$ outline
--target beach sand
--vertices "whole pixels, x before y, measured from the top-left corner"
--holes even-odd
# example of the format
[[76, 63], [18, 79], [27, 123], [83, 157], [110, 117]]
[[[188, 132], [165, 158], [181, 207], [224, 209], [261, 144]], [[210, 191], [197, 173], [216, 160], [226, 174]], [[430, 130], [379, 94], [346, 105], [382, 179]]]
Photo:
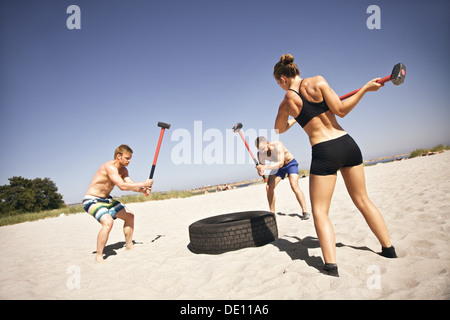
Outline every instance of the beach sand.
[[[300, 220], [301, 211], [287, 180], [282, 181], [275, 191], [279, 239], [262, 247], [244, 249], [217, 255], [194, 254], [188, 248], [189, 240], [188, 225], [200, 219], [215, 215], [248, 210], [268, 210], [264, 184], [218, 193], [213, 193], [182, 199], [173, 199], [126, 205], [135, 213], [135, 250], [125, 251], [122, 227], [124, 221], [116, 220], [105, 250], [105, 264], [94, 264], [96, 240], [100, 225], [86, 213], [24, 223], [0, 228], [0, 299], [450, 299], [450, 254], [449, 247], [450, 221], [450, 151], [442, 154], [365, 167], [369, 196], [383, 214], [399, 259], [386, 259], [377, 254], [382, 248], [351, 201], [339, 173], [330, 213], [336, 235], [339, 278], [327, 276], [321, 273], [323, 262], [312, 219]], [[298, 183], [309, 200], [308, 177]]]

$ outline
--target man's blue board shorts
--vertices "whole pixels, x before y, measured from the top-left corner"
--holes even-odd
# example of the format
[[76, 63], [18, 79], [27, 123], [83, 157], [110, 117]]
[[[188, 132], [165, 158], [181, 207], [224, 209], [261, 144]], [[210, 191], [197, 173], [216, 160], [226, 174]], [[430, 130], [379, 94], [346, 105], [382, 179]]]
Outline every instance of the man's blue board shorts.
[[274, 175], [279, 177], [283, 179], [286, 177], [286, 174], [290, 175], [291, 174], [297, 174], [298, 176], [298, 164], [294, 157], [288, 164], [277, 170], [272, 170], [270, 173], [270, 175]]
[[95, 218], [100, 222], [101, 217], [105, 214], [109, 214], [115, 221], [116, 217], [116, 213], [120, 211], [126, 207], [123, 204], [116, 200], [115, 200], [110, 196], [106, 198], [101, 198], [87, 195], [83, 200], [83, 204], [84, 210]]

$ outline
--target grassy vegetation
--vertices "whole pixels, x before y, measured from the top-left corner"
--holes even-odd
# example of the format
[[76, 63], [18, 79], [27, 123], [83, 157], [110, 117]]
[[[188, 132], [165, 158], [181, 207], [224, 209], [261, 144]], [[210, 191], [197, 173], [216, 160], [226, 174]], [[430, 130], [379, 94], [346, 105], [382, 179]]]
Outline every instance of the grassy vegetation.
[[192, 193], [188, 191], [178, 191], [170, 190], [172, 191], [164, 192], [157, 192], [150, 194], [147, 198], [144, 194], [132, 195], [124, 196], [116, 199], [125, 204], [128, 203], [144, 202], [156, 200], [162, 200], [176, 198], [184, 198], [192, 196]]
[[442, 145], [444, 144], [440, 144], [432, 148], [426, 149], [417, 149], [411, 152], [410, 157], [411, 158], [417, 157], [419, 156], [426, 155], [430, 153], [439, 152], [445, 150], [450, 150], [450, 146]]
[[57, 217], [63, 213], [68, 214], [72, 214], [76, 213], [83, 212], [83, 207], [80, 203], [80, 205], [67, 206], [59, 209], [48, 210], [39, 212], [29, 213], [24, 213], [2, 214], [0, 217], [0, 226], [10, 225], [29, 221], [33, 221], [42, 219], [47, 218]]
[[[59, 209], [50, 210], [32, 213], [22, 213], [4, 214], [0, 215], [0, 226], [3, 226], [21, 223], [23, 222], [32, 221], [48, 218], [58, 217], [63, 213], [67, 215], [79, 213], [84, 211], [82, 204], [72, 205], [63, 207]], [[175, 198], [183, 198], [192, 196], [193, 194], [187, 191], [169, 191], [167, 192], [157, 192], [153, 193], [146, 198], [144, 194], [124, 196], [116, 199], [125, 204], [128, 203], [142, 202]]]

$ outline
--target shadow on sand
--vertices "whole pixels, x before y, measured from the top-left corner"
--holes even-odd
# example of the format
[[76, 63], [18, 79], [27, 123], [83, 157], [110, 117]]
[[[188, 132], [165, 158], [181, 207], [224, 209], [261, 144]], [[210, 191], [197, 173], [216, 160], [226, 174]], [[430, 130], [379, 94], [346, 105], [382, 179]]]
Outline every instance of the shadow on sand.
[[[125, 249], [126, 242], [125, 241], [121, 241], [113, 244], [107, 245], [106, 245], [103, 251], [104, 256], [104, 260], [111, 256], [117, 255], [117, 251], [123, 249]], [[133, 241], [133, 245], [139, 244], [143, 244], [143, 242], [136, 242], [134, 239]], [[96, 254], [97, 252], [98, 251], [93, 251], [92, 254]]]
[[[320, 244], [318, 238], [314, 237], [308, 236], [302, 239], [296, 236], [285, 235], [284, 238], [280, 238], [270, 244], [275, 246], [282, 252], [286, 252], [290, 256], [292, 260], [301, 260], [305, 261], [308, 265], [316, 269], [321, 272], [323, 271], [324, 262], [321, 257], [315, 256], [310, 256], [308, 249], [313, 249], [320, 248]], [[357, 250], [369, 251], [375, 253], [374, 251], [369, 248], [365, 246], [360, 247], [354, 246], [346, 245], [342, 243], [337, 243], [335, 247], [348, 247]], [[295, 239], [295, 241], [291, 241], [285, 238]]]

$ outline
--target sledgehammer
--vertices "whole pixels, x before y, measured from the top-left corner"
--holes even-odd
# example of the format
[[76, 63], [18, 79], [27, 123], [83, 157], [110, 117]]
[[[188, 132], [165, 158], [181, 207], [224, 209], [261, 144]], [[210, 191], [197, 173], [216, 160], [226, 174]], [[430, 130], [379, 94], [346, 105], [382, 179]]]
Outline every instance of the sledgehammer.
[[[155, 169], [157, 160], [163, 137], [165, 130], [166, 129], [170, 129], [170, 126], [172, 125], [162, 122], [158, 122], [157, 126], [162, 128], [161, 129], [159, 139], [155, 153], [155, 154], [151, 170], [149, 177], [149, 179], [152, 179], [154, 174]], [[144, 196], [148, 196], [147, 192]]]
[[[233, 132], [238, 132], [240, 135], [252, 158], [255, 163], [256, 166], [260, 165], [259, 164], [259, 163], [252, 152], [240, 129], [242, 129], [243, 125], [242, 123], [238, 123], [232, 128]], [[263, 177], [264, 181], [266, 181], [266, 179], [265, 175], [261, 176]]]
[[[382, 84], [387, 83], [385, 82], [391, 81], [395, 85], [399, 85], [403, 83], [405, 79], [406, 73], [406, 67], [403, 63], [399, 63], [394, 66], [391, 75], [385, 77], [377, 81], [377, 83]], [[348, 98], [353, 95], [357, 93], [361, 88], [358, 89], [353, 91], [340, 97], [341, 101]]]

